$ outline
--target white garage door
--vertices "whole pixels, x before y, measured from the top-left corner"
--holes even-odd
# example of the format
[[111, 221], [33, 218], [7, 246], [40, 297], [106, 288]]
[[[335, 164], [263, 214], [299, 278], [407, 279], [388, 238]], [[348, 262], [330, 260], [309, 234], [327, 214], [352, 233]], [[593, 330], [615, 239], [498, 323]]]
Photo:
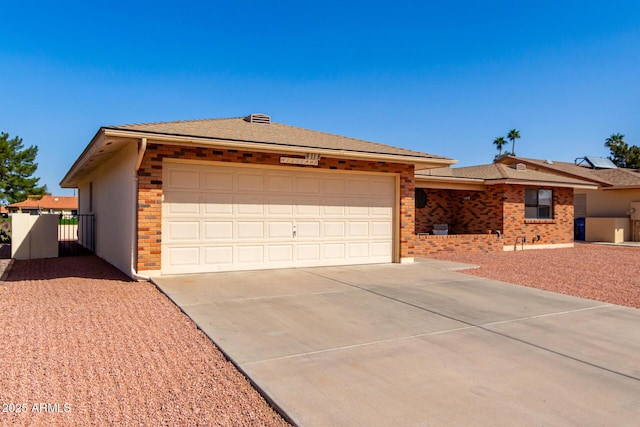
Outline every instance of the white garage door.
[[163, 168], [162, 271], [166, 274], [354, 264], [391, 262], [393, 251], [393, 221], [395, 186], [395, 177], [386, 175], [310, 171], [279, 168], [265, 168], [194, 164], [165, 162]]

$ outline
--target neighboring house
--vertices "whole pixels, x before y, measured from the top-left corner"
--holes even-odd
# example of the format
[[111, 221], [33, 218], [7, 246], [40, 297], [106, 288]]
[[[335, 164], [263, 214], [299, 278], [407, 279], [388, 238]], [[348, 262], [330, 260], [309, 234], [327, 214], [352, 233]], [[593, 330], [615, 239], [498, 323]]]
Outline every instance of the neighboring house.
[[7, 218], [9, 213], [8, 209], [4, 206], [0, 206], [0, 217], [5, 218]]
[[581, 240], [619, 242], [632, 240], [640, 241], [640, 172], [630, 169], [618, 168], [607, 159], [592, 157], [578, 158], [576, 163], [563, 162], [506, 156], [498, 162], [505, 164], [513, 164], [518, 163], [525, 164], [529, 168], [566, 177], [587, 181], [598, 186], [593, 189], [576, 189], [575, 198], [576, 237]]
[[46, 196], [29, 197], [24, 201], [12, 204], [7, 206], [10, 213], [28, 213], [33, 215], [37, 215], [42, 213], [53, 214], [62, 214], [68, 216], [77, 215], [78, 207], [78, 198], [74, 196], [58, 196], [44, 195]]
[[[574, 238], [574, 219], [573, 192], [598, 188], [593, 184], [584, 180], [533, 170], [523, 164], [509, 165], [496, 163], [470, 167], [434, 169], [416, 172], [416, 254], [423, 255], [443, 251], [492, 251], [572, 247]], [[447, 224], [447, 235], [434, 235], [434, 225]]]
[[186, 121], [118, 126], [101, 128], [62, 180], [61, 187], [79, 189], [79, 214], [95, 214], [95, 253], [131, 276], [293, 267], [413, 261], [415, 240], [414, 170], [450, 166], [455, 160], [410, 150], [274, 123], [267, 115], [253, 114], [244, 118]]

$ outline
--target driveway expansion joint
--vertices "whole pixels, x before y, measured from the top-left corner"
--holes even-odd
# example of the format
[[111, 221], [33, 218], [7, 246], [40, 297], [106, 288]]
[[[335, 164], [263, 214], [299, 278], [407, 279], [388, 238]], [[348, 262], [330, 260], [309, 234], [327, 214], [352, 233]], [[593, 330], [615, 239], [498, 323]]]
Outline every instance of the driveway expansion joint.
[[[520, 343], [526, 345], [584, 364], [588, 366], [630, 379], [640, 381], [640, 377], [628, 374], [593, 363], [578, 358], [516, 337], [511, 335], [490, 329], [487, 325], [494, 325], [500, 322], [494, 322], [486, 325], [480, 324], [476, 324], [460, 319], [414, 304], [375, 291], [370, 289], [320, 274], [316, 273], [311, 273], [323, 278], [356, 288], [390, 300], [416, 308], [423, 311], [455, 321], [459, 322], [468, 326], [468, 329], [476, 328]], [[611, 303], [590, 308], [601, 308], [612, 307]], [[571, 310], [555, 314], [566, 314], [574, 310]], [[552, 312], [544, 316], [554, 316]], [[578, 309], [574, 311], [583, 311], [586, 309]], [[515, 319], [510, 322], [515, 322], [519, 320]], [[531, 317], [541, 317], [541, 315]]]

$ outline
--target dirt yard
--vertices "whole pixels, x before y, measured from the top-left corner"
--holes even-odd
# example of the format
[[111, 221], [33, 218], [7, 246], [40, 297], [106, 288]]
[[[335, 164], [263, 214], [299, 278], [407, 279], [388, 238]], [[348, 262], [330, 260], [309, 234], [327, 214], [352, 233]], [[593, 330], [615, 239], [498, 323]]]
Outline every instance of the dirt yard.
[[122, 426], [288, 426], [217, 348], [171, 301], [150, 283], [133, 282], [107, 263], [92, 256], [14, 262], [6, 281], [0, 283], [0, 332], [2, 371], [0, 378], [0, 425], [53, 426], [117, 425]]

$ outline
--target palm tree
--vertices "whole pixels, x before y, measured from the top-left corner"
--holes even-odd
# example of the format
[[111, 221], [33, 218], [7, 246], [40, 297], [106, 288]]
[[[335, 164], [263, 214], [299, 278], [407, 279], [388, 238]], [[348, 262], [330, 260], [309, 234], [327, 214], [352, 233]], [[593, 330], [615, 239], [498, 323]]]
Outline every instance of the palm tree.
[[517, 129], [513, 129], [508, 132], [507, 138], [512, 142], [512, 146], [511, 155], [515, 156], [515, 140], [521, 138], [520, 133]]
[[501, 137], [496, 137], [493, 142], [493, 143], [499, 151], [498, 159], [500, 157], [502, 157], [502, 149], [507, 143], [507, 142], [504, 137], [500, 136]]

